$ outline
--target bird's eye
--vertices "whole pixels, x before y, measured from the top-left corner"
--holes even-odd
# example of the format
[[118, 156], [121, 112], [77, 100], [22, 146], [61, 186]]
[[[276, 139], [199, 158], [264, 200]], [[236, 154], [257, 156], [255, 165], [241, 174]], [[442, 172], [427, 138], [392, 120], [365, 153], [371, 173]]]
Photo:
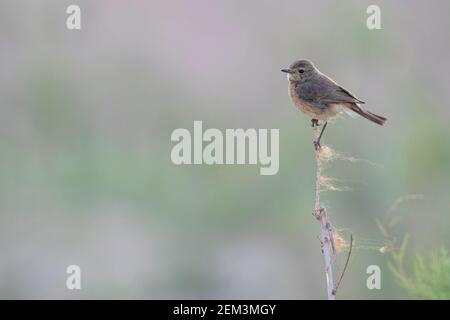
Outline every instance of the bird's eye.
[[304, 73], [305, 70], [303, 69], [299, 69], [299, 73]]

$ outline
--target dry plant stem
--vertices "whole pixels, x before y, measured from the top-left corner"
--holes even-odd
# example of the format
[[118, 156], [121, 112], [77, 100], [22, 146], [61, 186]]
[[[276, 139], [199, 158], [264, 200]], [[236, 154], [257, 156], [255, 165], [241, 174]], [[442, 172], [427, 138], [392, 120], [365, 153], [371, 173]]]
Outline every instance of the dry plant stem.
[[350, 238], [350, 245], [349, 250], [346, 261], [344, 267], [344, 268], [340, 276], [336, 286], [334, 290], [334, 294], [336, 294], [339, 287], [347, 269], [350, 258], [352, 253], [353, 243], [353, 236], [351, 233]]
[[320, 160], [321, 147], [316, 148], [316, 179], [315, 202], [315, 218], [319, 221], [321, 229], [321, 233], [322, 251], [324, 257], [325, 267], [325, 271], [327, 287], [328, 300], [335, 300], [335, 291], [333, 278], [332, 257], [332, 253], [330, 252], [332, 247], [331, 241], [332, 239], [332, 231], [331, 226], [327, 220], [326, 212], [325, 209], [321, 207], [320, 202], [321, 158]]

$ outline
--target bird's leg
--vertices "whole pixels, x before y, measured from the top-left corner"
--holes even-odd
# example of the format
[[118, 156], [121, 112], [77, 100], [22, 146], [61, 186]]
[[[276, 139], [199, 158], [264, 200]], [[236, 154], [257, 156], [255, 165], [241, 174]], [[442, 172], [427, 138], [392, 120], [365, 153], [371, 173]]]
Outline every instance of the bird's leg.
[[319, 126], [318, 119], [311, 119], [311, 125], [314, 129], [315, 126]]
[[321, 139], [325, 129], [327, 125], [327, 123], [326, 121], [323, 125], [319, 136], [318, 139], [313, 142], [316, 150], [320, 149], [321, 145], [320, 146], [320, 141]]

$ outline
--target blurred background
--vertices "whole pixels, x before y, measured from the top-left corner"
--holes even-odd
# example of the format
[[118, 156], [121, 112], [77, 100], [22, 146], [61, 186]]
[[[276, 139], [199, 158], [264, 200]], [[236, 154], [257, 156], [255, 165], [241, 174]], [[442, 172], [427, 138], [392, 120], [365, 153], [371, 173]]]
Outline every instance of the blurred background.
[[[367, 103], [368, 109], [389, 119], [384, 128], [360, 118], [341, 117], [328, 127], [323, 142], [341, 155], [327, 165], [324, 173], [340, 191], [324, 190], [321, 197], [334, 226], [346, 240], [351, 232], [356, 240], [350, 264], [337, 296], [342, 299], [392, 299], [415, 298], [399, 286], [388, 266], [389, 254], [379, 251], [386, 244], [375, 220], [385, 221], [388, 210], [402, 195], [419, 194], [421, 199], [402, 203], [394, 213], [402, 218], [395, 231], [399, 240], [406, 233], [410, 235], [406, 256], [450, 246], [450, 125], [450, 55], [448, 1], [222, 1], [122, 1], [0, 0], [0, 299], [96, 298], [105, 299], [322, 299], [326, 297], [318, 224], [312, 216], [315, 167], [310, 119], [294, 108], [288, 99], [286, 76], [279, 71], [301, 57], [310, 59], [323, 71]], [[258, 165], [175, 166], [170, 159], [172, 130], [183, 127], [193, 132], [193, 120], [202, 120], [204, 128], [280, 128], [280, 170], [276, 176], [260, 176]], [[66, 9], [71, 3], [81, 6], [82, 30], [70, 32], [66, 27]], [[82, 271], [82, 290], [66, 290], [66, 266], [78, 264]], [[382, 272], [381, 290], [366, 289], [366, 267], [379, 264]], [[382, 30], [367, 30], [367, 8], [371, 4], [380, 5]]]

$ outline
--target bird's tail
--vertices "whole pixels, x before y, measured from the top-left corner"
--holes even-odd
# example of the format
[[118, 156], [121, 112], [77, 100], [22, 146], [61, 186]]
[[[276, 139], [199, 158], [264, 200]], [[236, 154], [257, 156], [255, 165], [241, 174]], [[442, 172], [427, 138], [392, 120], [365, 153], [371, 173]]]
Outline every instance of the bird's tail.
[[361, 108], [357, 105], [355, 104], [350, 106], [350, 109], [354, 112], [367, 119], [377, 124], [382, 125], [384, 124], [387, 119], [387, 118], [377, 115]]

